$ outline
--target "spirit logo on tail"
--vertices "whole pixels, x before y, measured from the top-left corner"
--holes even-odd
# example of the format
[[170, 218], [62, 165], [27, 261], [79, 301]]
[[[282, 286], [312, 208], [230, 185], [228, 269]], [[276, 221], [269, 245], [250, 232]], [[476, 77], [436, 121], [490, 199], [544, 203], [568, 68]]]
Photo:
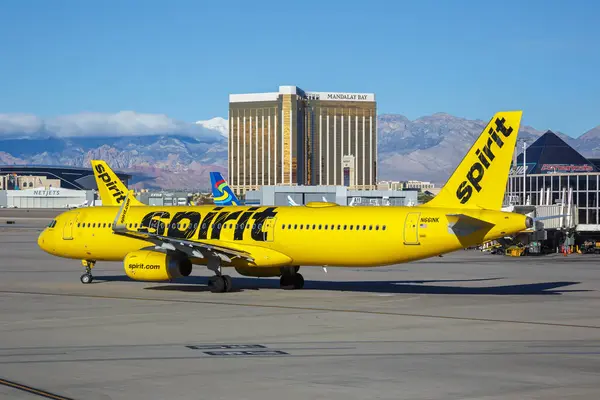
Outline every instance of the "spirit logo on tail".
[[505, 126], [506, 118], [496, 118], [494, 122], [496, 129], [490, 127], [488, 131], [489, 136], [485, 145], [481, 148], [475, 151], [478, 161], [473, 163], [466, 175], [466, 179], [461, 183], [455, 194], [462, 204], [467, 203], [473, 194], [473, 189], [480, 193], [482, 187], [480, 183], [484, 176], [486, 171], [490, 168], [496, 158], [492, 147], [494, 143], [498, 146], [498, 150], [504, 146], [504, 142], [498, 134], [499, 131], [507, 139], [512, 133], [514, 128]]
[[[98, 184], [101, 181], [105, 186], [108, 191], [112, 196], [117, 204], [121, 204], [126, 197], [126, 192], [120, 187], [124, 187], [123, 183], [119, 179], [108, 167], [104, 162], [92, 161]], [[100, 187], [98, 188], [101, 192], [104, 189]]]

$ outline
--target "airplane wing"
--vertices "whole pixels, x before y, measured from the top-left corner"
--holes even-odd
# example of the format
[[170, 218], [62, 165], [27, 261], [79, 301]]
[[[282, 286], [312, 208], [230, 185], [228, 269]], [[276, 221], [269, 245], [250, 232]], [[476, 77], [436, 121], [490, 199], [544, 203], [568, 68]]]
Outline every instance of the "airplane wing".
[[129, 191], [116, 216], [113, 223], [113, 232], [119, 235], [148, 241], [165, 249], [181, 251], [191, 257], [202, 258], [206, 258], [207, 253], [212, 254], [220, 258], [225, 262], [229, 262], [234, 258], [242, 258], [250, 262], [255, 261], [250, 253], [230, 248], [226, 246], [219, 246], [200, 241], [193, 241], [145, 232], [140, 232], [128, 229], [125, 222], [127, 213], [131, 205], [130, 198], [132, 191]]
[[449, 232], [458, 236], [467, 236], [481, 230], [485, 230], [486, 231], [490, 229], [495, 225], [492, 223], [463, 214], [446, 214], [449, 222], [448, 227]]

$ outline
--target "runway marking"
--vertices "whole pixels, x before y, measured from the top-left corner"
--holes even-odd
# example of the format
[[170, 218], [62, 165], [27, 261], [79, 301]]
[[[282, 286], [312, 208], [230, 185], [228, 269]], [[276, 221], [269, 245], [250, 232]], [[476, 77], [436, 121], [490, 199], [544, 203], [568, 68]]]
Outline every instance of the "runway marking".
[[260, 357], [271, 356], [288, 355], [290, 354], [279, 350], [232, 350], [228, 351], [206, 351], [202, 353], [212, 356], [225, 357], [248, 356], [262, 356]]
[[264, 308], [309, 311], [349, 313], [358, 314], [368, 314], [392, 316], [440, 319], [463, 321], [505, 323], [544, 326], [551, 326], [573, 328], [600, 329], [600, 326], [533, 321], [509, 320], [488, 318], [448, 316], [429, 314], [401, 313], [386, 311], [358, 310], [359, 309], [342, 309], [319, 307], [312, 307], [290, 306], [271, 304], [241, 303], [200, 300], [172, 299], [165, 299], [146, 297], [120, 296], [97, 295], [91, 294], [56, 293], [23, 291], [0, 290], [0, 293], [11, 294], [20, 294], [86, 298], [92, 298], [118, 300], [132, 300], [171, 303], [180, 303], [233, 306], [243, 307]]
[[32, 394], [42, 397], [57, 400], [72, 400], [74, 399], [55, 394], [45, 391], [21, 384], [0, 378], [0, 385], [1, 385], [26, 392]]
[[263, 345], [257, 344], [231, 344], [227, 345], [211, 344], [205, 345], [190, 345], [184, 346], [194, 350], [220, 350], [229, 349], [227, 350], [236, 349], [266, 349], [267, 347]]

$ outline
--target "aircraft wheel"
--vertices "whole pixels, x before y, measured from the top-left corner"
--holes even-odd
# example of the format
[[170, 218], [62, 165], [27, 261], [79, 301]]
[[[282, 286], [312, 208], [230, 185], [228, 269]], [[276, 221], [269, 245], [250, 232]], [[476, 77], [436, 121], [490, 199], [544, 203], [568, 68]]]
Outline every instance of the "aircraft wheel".
[[280, 288], [283, 289], [290, 289], [294, 288], [294, 277], [288, 274], [282, 274], [280, 278]]
[[293, 276], [294, 282], [294, 289], [302, 289], [304, 286], [304, 279], [302, 275], [298, 273], [297, 273]]
[[93, 276], [92, 275], [88, 273], [83, 273], [85, 274], [81, 275], [80, 280], [83, 284], [88, 284], [92, 282], [93, 278]]
[[225, 279], [221, 276], [216, 276], [212, 278], [211, 278], [209, 282], [209, 286], [211, 290], [211, 292], [216, 293], [221, 293], [226, 291], [226, 283]]
[[225, 292], [230, 292], [232, 289], [233, 288], [232, 279], [231, 277], [227, 275], [223, 275], [222, 277], [225, 283]]

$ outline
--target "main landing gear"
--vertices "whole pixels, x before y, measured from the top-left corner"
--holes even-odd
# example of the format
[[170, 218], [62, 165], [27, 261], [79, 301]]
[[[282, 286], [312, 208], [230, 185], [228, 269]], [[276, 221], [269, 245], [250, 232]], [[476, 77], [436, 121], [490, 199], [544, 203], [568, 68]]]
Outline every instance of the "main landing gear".
[[207, 262], [207, 268], [212, 271], [215, 272], [215, 276], [209, 278], [208, 286], [210, 287], [211, 292], [216, 293], [229, 292], [233, 289], [232, 280], [230, 276], [221, 274], [221, 267], [220, 263], [221, 259], [215, 255], [209, 255]]
[[81, 275], [80, 279], [83, 284], [88, 284], [92, 282], [93, 281], [93, 277], [91, 273], [91, 269], [95, 266], [95, 261], [87, 260], [82, 260], [82, 264], [86, 270], [86, 272], [82, 275]]
[[298, 271], [300, 266], [291, 266], [287, 267], [281, 267], [280, 287], [283, 289], [302, 289], [304, 285], [304, 279], [302, 275]]

